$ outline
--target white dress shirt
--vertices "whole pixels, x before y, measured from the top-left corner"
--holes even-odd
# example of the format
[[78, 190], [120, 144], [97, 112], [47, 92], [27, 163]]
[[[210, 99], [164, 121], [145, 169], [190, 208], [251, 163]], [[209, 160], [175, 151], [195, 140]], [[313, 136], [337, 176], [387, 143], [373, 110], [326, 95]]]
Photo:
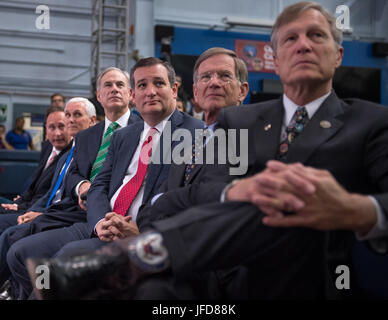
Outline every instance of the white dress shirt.
[[[144, 128], [141, 134], [139, 143], [131, 161], [121, 185], [110, 200], [110, 204], [113, 212], [114, 204], [121, 190], [128, 181], [134, 177], [137, 171], [138, 166], [138, 162], [140, 154], [141, 148], [146, 138], [148, 133], [151, 128], [145, 121], [144, 123]], [[147, 173], [137, 194], [129, 208], [127, 214], [131, 216], [133, 221], [136, 222], [136, 220], [139, 208], [142, 204], [146, 178], [147, 180], [148, 171], [147, 169]], [[157, 130], [153, 137], [152, 149], [155, 150], [159, 142], [160, 138], [165, 126], [171, 115], [171, 114], [163, 120], [158, 124], [154, 126]]]
[[52, 147], [52, 150], [49, 157], [48, 158], [45, 165], [44, 170], [47, 169], [47, 168], [55, 159], [52, 161], [51, 160], [54, 155], [54, 153], [56, 158], [58, 156], [61, 151], [62, 150], [59, 150], [54, 147]]
[[[128, 109], [126, 113], [124, 114], [117, 120], [115, 122], [119, 124], [120, 128], [119, 126], [116, 130], [119, 130], [128, 125], [128, 120], [130, 116], [131, 113], [129, 109]], [[103, 137], [109, 126], [112, 122], [106, 116], [105, 118], [105, 124], [103, 134], [101, 139], [101, 143], [102, 143]], [[79, 195], [79, 189], [80, 185], [84, 182], [88, 182], [90, 180], [83, 180], [79, 182], [75, 188], [75, 192], [78, 197]]]

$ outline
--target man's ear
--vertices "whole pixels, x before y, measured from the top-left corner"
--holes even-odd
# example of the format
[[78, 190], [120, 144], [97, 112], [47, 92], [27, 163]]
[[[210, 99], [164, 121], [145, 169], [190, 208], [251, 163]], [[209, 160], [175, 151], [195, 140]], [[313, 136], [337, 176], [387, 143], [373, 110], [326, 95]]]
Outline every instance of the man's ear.
[[129, 88], [129, 94], [132, 100], [132, 104], [135, 105], [135, 91], [131, 88]]
[[92, 116], [91, 119], [91, 125], [89, 126], [93, 126], [96, 122], [96, 116]]
[[341, 65], [343, 57], [344, 51], [343, 47], [341, 46], [340, 46], [337, 51], [336, 67], [337, 68]]
[[195, 84], [193, 84], [193, 95], [195, 101], [196, 99], [197, 93], [197, 89]]
[[248, 82], [245, 82], [240, 85], [240, 93], [238, 99], [239, 103], [242, 104], [242, 103], [246, 97], [249, 91], [249, 86]]
[[277, 54], [273, 54], [274, 68], [276, 74], [279, 75], [278, 70], [278, 59], [276, 55]]
[[97, 89], [96, 94], [97, 101], [101, 103], [100, 98], [100, 90], [98, 90]]
[[178, 94], [178, 83], [176, 82], [171, 86], [173, 87], [171, 87], [173, 91], [173, 95], [174, 99], [176, 99]]

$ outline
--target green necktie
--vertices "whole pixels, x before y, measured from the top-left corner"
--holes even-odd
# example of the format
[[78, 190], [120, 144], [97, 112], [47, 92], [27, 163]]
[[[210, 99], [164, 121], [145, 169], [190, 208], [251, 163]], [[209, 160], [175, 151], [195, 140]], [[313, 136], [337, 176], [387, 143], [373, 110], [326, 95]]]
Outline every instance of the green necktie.
[[119, 127], [119, 124], [115, 122], [112, 122], [107, 129], [103, 137], [103, 139], [96, 158], [91, 171], [90, 177], [90, 181], [93, 182], [93, 181], [101, 169], [102, 166], [106, 157], [107, 153], [110, 143], [110, 141], [114, 131], [115, 130]]

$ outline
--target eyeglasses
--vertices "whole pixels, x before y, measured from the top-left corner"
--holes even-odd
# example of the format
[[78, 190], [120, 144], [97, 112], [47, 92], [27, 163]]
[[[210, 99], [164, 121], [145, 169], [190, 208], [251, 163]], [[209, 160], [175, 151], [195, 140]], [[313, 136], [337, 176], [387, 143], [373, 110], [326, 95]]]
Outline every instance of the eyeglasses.
[[213, 78], [215, 76], [222, 82], [225, 84], [231, 83], [236, 77], [232, 74], [229, 72], [224, 72], [220, 71], [222, 72], [208, 72], [200, 74], [197, 77], [197, 81], [201, 83], [206, 84], [210, 82]]

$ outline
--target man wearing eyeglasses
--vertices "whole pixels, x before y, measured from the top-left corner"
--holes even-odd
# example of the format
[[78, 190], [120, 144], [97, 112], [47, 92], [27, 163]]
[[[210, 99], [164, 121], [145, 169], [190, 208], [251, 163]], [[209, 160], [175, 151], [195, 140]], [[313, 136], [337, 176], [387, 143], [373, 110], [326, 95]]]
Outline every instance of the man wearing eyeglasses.
[[[248, 79], [248, 70], [243, 60], [239, 59], [234, 51], [219, 47], [213, 47], [202, 53], [198, 58], [195, 64], [193, 72], [193, 92], [195, 101], [204, 111], [204, 117], [206, 128], [211, 136], [216, 125], [216, 120], [220, 110], [229, 106], [241, 105], [249, 90]], [[168, 180], [161, 186], [159, 193], [152, 199], [151, 204], [143, 208], [137, 222], [140, 230], [145, 230], [150, 222], [156, 219], [161, 219], [186, 209], [193, 205], [189, 198], [191, 191], [190, 184], [195, 181], [199, 181], [203, 171], [203, 166], [196, 164], [188, 173], [186, 165], [177, 165], [173, 164], [169, 174]], [[184, 186], [188, 186], [177, 191], [170, 192], [161, 199], [161, 195], [172, 189], [178, 188]], [[159, 202], [156, 201], [160, 198]]]
[[194, 82], [193, 91], [196, 102], [201, 106], [205, 113], [205, 122], [207, 127], [214, 124], [220, 109], [229, 106], [241, 104], [245, 98], [248, 92], [247, 73], [243, 71], [246, 67], [243, 61], [237, 58], [233, 51], [222, 48], [211, 48], [204, 52], [198, 59], [194, 67]]

